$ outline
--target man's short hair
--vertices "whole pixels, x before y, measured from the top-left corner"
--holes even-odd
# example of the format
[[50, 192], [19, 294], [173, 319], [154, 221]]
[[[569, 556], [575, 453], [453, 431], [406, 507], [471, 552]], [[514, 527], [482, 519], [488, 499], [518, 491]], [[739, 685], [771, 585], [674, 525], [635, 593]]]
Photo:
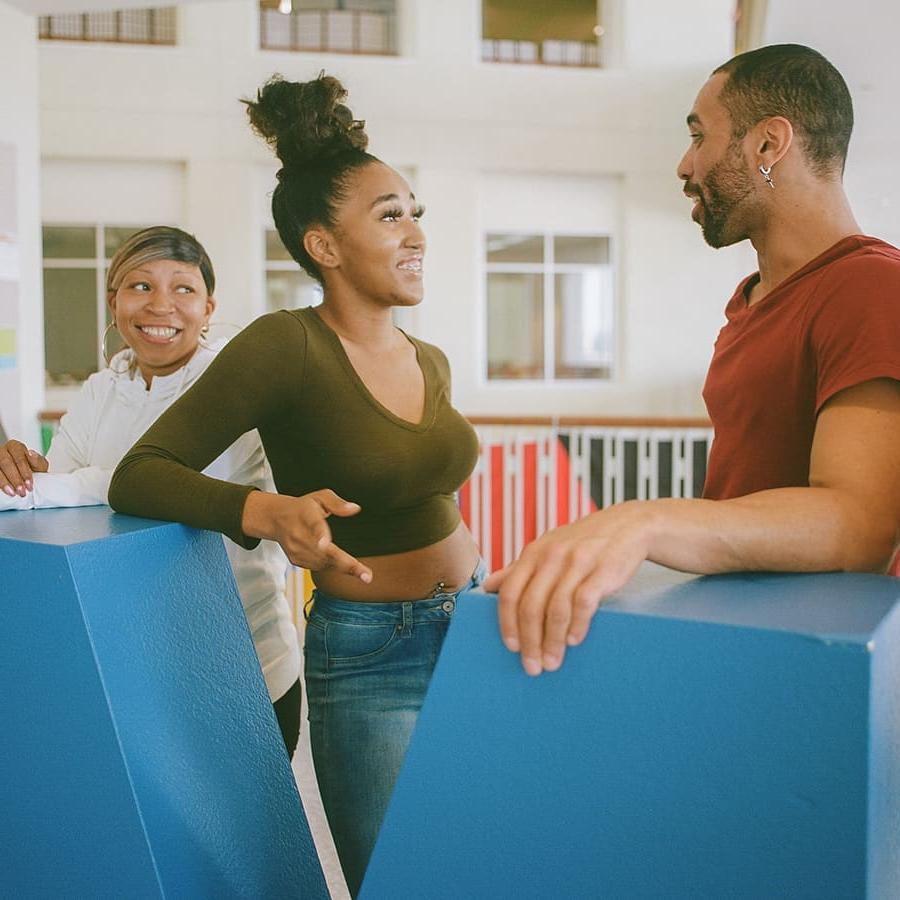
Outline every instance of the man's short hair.
[[797, 44], [780, 44], [767, 46], [740, 54], [717, 68], [712, 74], [725, 73], [728, 77], [719, 98], [731, 116], [734, 139], [739, 139], [764, 118], [781, 116], [790, 121], [815, 172], [822, 177], [843, 171], [853, 124], [852, 100], [845, 81], [836, 68], [816, 50]]

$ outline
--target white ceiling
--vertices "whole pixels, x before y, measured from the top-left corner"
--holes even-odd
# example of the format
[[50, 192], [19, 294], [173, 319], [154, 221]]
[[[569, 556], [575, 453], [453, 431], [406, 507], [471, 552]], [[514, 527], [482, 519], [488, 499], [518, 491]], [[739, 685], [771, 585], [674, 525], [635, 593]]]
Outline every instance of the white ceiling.
[[23, 12], [38, 15], [42, 15], [54, 13], [79, 13], [84, 12], [137, 7], [142, 8], [170, 6], [175, 4], [180, 5], [193, 2], [204, 2], [202, 0], [140, 0], [0, 0], [0, 6], [5, 5], [11, 6]]

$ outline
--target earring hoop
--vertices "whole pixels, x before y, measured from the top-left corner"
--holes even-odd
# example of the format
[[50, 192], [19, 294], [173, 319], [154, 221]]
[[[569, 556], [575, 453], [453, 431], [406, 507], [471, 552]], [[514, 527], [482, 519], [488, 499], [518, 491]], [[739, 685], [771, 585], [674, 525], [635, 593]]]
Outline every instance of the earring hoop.
[[118, 330], [116, 323], [114, 320], [107, 325], [101, 339], [101, 353], [108, 368], [112, 369], [119, 374], [123, 374], [127, 371], [131, 371], [134, 363], [134, 359], [128, 359], [126, 367], [121, 370], [113, 369], [111, 360], [123, 350], [130, 350], [130, 347], [123, 341], [123, 347], [111, 355], [107, 347], [107, 341], [113, 329]]
[[775, 184], [771, 176], [772, 166], [766, 167], [760, 164], [759, 168], [759, 172], [763, 175], [767, 184], [770, 188], [775, 189]]
[[107, 341], [113, 329], [118, 330], [117, 326], [114, 320], [106, 326], [101, 339], [101, 352], [107, 367], [111, 367], [111, 356], [107, 346]]

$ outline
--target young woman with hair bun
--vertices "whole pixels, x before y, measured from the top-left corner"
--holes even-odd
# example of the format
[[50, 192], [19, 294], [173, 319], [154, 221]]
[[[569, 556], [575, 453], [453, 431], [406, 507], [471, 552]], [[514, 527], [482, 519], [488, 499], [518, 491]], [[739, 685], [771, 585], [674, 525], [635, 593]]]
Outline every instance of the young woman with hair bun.
[[[422, 300], [425, 239], [420, 223], [423, 210], [400, 174], [367, 152], [364, 126], [342, 102], [347, 93], [335, 78], [323, 76], [298, 84], [275, 77], [247, 105], [252, 127], [271, 144], [282, 163], [271, 204], [280, 238], [297, 263], [323, 286], [321, 306], [266, 314], [233, 339], [201, 379], [130, 451], [115, 472], [110, 497], [116, 509], [221, 531], [246, 548], [263, 539], [278, 541], [293, 562], [312, 570], [316, 593], [306, 632], [306, 675], [313, 756], [324, 806], [351, 894], [357, 893], [459, 592], [479, 584], [485, 573], [476, 546], [461, 520], [454, 494], [475, 467], [478, 441], [470, 425], [450, 404], [450, 368], [440, 349], [402, 333], [392, 322], [391, 308], [417, 305]], [[245, 431], [258, 428], [273, 471], [278, 494], [216, 481], [200, 473], [208, 461]]]
[[[108, 367], [90, 376], [70, 405], [45, 458], [15, 439], [0, 446], [0, 510], [97, 505], [105, 504], [112, 471], [132, 443], [182, 394], [200, 377], [224, 344], [224, 340], [210, 341], [205, 337], [214, 308], [215, 275], [209, 256], [196, 237], [171, 226], [156, 226], [133, 233], [117, 250], [108, 269], [106, 287], [112, 322], [107, 331], [117, 330], [125, 346], [108, 360]], [[300, 659], [296, 631], [285, 593], [285, 558], [277, 546], [269, 543], [251, 552], [226, 541], [227, 549], [262, 669], [289, 756], [298, 742], [300, 723]], [[209, 475], [271, 491], [274, 484], [257, 434], [249, 433], [223, 446], [204, 466]]]

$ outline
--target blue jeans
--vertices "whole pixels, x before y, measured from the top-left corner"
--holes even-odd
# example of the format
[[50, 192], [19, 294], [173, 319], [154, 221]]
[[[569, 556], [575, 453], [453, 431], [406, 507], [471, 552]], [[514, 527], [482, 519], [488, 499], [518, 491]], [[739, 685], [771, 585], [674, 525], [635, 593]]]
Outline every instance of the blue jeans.
[[455, 593], [441, 593], [413, 602], [355, 602], [333, 597], [316, 590], [305, 637], [305, 668], [312, 754], [323, 804], [350, 894], [357, 895], [424, 697], [460, 593], [481, 584], [487, 571], [482, 561], [468, 583]]

